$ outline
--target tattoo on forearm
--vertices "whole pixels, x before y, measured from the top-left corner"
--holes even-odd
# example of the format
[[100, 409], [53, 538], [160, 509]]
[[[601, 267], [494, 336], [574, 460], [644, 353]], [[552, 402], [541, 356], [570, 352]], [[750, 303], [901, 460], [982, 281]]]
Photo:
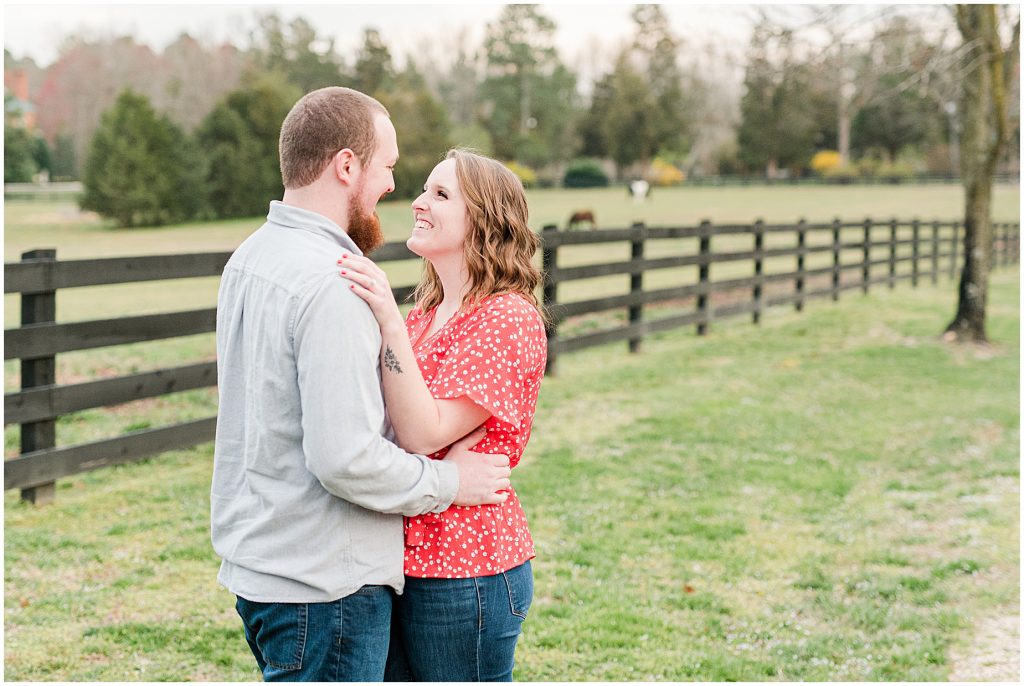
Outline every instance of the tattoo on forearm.
[[386, 346], [384, 357], [384, 364], [387, 369], [397, 374], [403, 373], [398, 360], [390, 346]]

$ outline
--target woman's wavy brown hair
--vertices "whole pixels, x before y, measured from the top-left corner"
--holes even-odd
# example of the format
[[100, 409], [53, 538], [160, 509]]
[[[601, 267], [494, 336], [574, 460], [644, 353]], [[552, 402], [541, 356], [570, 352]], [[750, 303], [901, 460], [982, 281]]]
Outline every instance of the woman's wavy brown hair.
[[[517, 292], [533, 304], [547, 323], [547, 316], [535, 293], [543, 278], [541, 271], [532, 262], [541, 240], [528, 226], [528, 208], [522, 183], [516, 175], [499, 162], [464, 149], [451, 149], [444, 159], [455, 159], [457, 180], [466, 203], [468, 224], [464, 250], [469, 279], [469, 289], [461, 304], [461, 309], [473, 305], [490, 296]], [[441, 281], [430, 262], [426, 261], [423, 277], [411, 297], [425, 313], [442, 302], [443, 294]]]

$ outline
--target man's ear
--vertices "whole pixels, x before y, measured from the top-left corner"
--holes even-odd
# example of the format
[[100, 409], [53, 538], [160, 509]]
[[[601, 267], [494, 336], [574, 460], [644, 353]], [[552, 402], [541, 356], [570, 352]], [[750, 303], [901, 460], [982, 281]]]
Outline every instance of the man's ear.
[[335, 175], [342, 184], [349, 185], [353, 184], [357, 175], [361, 169], [361, 166], [358, 158], [352, 150], [348, 148], [344, 148], [333, 155], [331, 163]]

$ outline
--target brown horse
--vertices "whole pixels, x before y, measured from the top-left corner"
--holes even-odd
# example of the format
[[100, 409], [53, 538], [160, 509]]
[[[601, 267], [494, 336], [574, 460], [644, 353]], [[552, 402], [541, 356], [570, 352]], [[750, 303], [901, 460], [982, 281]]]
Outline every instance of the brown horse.
[[593, 210], [581, 210], [573, 213], [568, 222], [567, 229], [574, 229], [584, 222], [589, 223], [590, 228], [596, 228], [597, 226]]

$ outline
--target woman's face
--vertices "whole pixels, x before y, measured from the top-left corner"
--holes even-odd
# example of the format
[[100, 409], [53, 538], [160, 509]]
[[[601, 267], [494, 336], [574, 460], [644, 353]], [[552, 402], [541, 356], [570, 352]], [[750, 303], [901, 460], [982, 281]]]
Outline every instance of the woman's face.
[[407, 245], [412, 252], [433, 262], [443, 257], [462, 254], [468, 227], [467, 206], [460, 189], [456, 174], [456, 162], [452, 159], [447, 159], [438, 164], [427, 179], [424, 192], [413, 201], [414, 226]]

